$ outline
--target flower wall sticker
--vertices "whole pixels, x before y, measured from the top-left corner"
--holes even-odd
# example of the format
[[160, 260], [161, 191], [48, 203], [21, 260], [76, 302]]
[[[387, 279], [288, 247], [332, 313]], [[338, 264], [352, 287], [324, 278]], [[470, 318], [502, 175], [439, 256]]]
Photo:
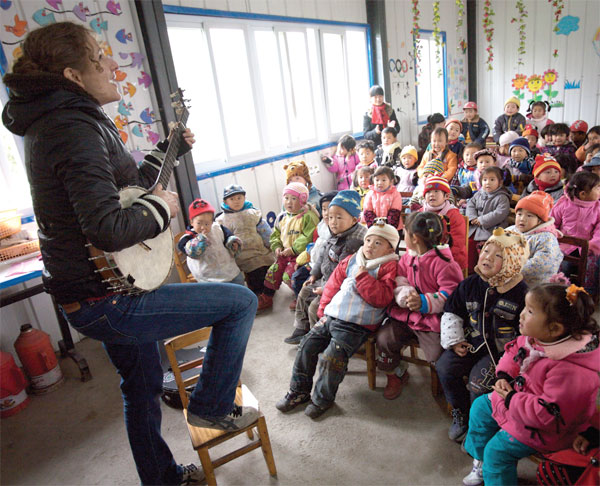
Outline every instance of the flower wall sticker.
[[557, 82], [558, 77], [558, 73], [554, 69], [550, 69], [545, 71], [543, 76], [543, 80], [547, 87], [547, 89], [543, 91], [548, 97], [548, 101], [552, 106], [552, 99], [558, 97], [558, 91], [553, 91], [552, 85]]
[[[548, 69], [542, 75], [534, 74], [529, 76], [522, 74], [516, 74], [512, 80], [513, 94], [520, 99], [524, 99], [524, 93], [525, 87], [533, 96], [528, 100], [528, 104], [535, 101], [542, 101], [544, 93], [547, 97], [546, 101], [553, 107], [562, 107], [563, 103], [557, 100], [559, 92], [553, 89], [553, 85], [557, 82], [559, 76], [556, 70], [552, 69]], [[546, 89], [543, 89], [545, 85]]]
[[486, 49], [487, 53], [487, 58], [486, 62], [487, 66], [487, 70], [493, 70], [493, 46], [492, 44], [494, 29], [492, 26], [493, 22], [492, 18], [495, 14], [494, 9], [493, 11], [491, 0], [485, 0], [484, 6], [483, 25], [486, 40], [488, 44]]
[[523, 74], [516, 74], [512, 81], [512, 87], [516, 89], [512, 92], [519, 100], [524, 99], [524, 93], [521, 92], [525, 87], [527, 83], [527, 76]]
[[527, 89], [532, 93], [533, 97], [530, 101], [542, 101], [542, 96], [537, 94], [542, 88], [544, 84], [543, 78], [540, 75], [534, 74], [528, 78], [527, 83]]

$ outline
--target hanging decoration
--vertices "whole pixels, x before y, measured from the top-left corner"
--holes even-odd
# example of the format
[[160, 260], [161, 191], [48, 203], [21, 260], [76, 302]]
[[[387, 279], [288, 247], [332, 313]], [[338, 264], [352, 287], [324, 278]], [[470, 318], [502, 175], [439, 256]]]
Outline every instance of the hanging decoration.
[[519, 22], [519, 41], [518, 54], [517, 67], [524, 65], [523, 57], [525, 53], [526, 37], [526, 24], [525, 20], [529, 14], [525, 8], [524, 0], [517, 0], [516, 5], [518, 16], [511, 19], [511, 23]]
[[415, 72], [417, 77], [420, 73], [420, 59], [421, 61], [419, 38], [420, 40], [419, 16], [420, 18], [419, 4], [419, 0], [412, 0], [413, 27], [411, 31], [413, 38], [414, 49], [415, 67]]
[[493, 26], [493, 22], [492, 18], [495, 14], [494, 9], [493, 11], [491, 0], [485, 0], [484, 5], [483, 27], [488, 45], [486, 49], [487, 53], [487, 70], [493, 70], [493, 47], [492, 43], [494, 30]]
[[465, 45], [465, 41], [462, 35], [461, 29], [463, 25], [464, 11], [464, 0], [454, 0], [457, 7], [457, 19], [456, 28], [458, 35], [459, 39], [457, 45], [457, 50], [461, 51], [464, 45]]
[[[436, 48], [436, 64], [441, 67], [441, 46], [442, 42], [439, 25], [440, 19], [440, 4], [439, 0], [433, 2], [433, 37], [435, 42]], [[437, 75], [440, 77], [442, 76], [442, 70], [439, 66]]]
[[[561, 14], [564, 7], [564, 0], [547, 0], [553, 6], [554, 26], [553, 31], [557, 34], [559, 31], [559, 27], [558, 25]], [[558, 57], [558, 49], [555, 49], [553, 53], [553, 57]]]

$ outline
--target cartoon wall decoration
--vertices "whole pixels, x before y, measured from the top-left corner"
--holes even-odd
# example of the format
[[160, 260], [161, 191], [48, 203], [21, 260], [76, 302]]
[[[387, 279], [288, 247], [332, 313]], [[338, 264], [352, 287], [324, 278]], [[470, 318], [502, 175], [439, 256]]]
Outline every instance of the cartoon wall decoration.
[[556, 35], [563, 35], [567, 36], [573, 32], [579, 30], [579, 17], [578, 17], [568, 15], [561, 18], [557, 25]]
[[575, 81], [571, 81], [565, 80], [564, 86], [564, 90], [571, 90], [580, 89], [581, 87], [581, 80]]
[[115, 75], [122, 97], [121, 102], [105, 106], [105, 110], [115, 123], [122, 139], [128, 146], [138, 164], [144, 156], [161, 137], [157, 125], [162, 121], [155, 116], [151, 88], [153, 82], [142, 51], [141, 39], [130, 28], [135, 24], [129, 3], [112, 0], [0, 0], [0, 8], [3, 12], [0, 30], [0, 38], [2, 45], [0, 60], [5, 59], [1, 66], [4, 72], [21, 53], [21, 45], [27, 32], [36, 28], [57, 22], [68, 21], [85, 23], [93, 32], [104, 55], [115, 58], [119, 65]]
[[448, 93], [448, 113], [455, 113], [461, 111], [464, 104], [467, 100], [467, 77], [465, 71], [465, 63], [464, 56], [459, 54], [455, 56], [448, 52], [447, 57]]
[[[563, 106], [563, 103], [555, 99], [558, 97], [559, 92], [553, 89], [553, 85], [558, 81], [558, 74], [556, 70], [552, 69], [548, 69], [542, 75], [534, 74], [529, 76], [522, 74], [516, 74], [512, 81], [513, 93], [517, 98], [521, 100], [525, 98], [525, 88], [530, 92], [532, 97], [526, 101], [530, 103], [535, 101], [547, 101], [552, 108], [558, 108]], [[544, 94], [546, 95], [546, 99], [544, 100]], [[543, 89], [545, 85], [547, 89]]]

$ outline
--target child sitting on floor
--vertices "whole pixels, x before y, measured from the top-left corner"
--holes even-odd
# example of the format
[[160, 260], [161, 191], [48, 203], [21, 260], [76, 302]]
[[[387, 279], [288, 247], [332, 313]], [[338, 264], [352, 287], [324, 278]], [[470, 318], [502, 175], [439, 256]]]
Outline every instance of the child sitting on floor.
[[562, 233], [556, 229], [554, 219], [549, 215], [554, 205], [554, 201], [550, 195], [541, 191], [534, 191], [531, 195], [519, 199], [516, 208], [515, 225], [508, 227], [506, 231], [512, 231], [523, 235], [528, 242], [530, 255], [522, 270], [524, 280], [530, 288], [542, 283], [546, 283], [558, 273], [563, 257], [557, 238], [562, 237]]
[[534, 178], [526, 187], [522, 193], [522, 197], [526, 197], [535, 191], [540, 190], [546, 192], [552, 196], [555, 202], [563, 195], [564, 186], [561, 177], [561, 168], [558, 162], [551, 156], [547, 153], [536, 156], [534, 166], [532, 171]]
[[434, 363], [443, 351], [440, 344], [440, 317], [445, 301], [463, 278], [462, 272], [458, 264], [453, 261], [452, 255], [447, 243], [448, 237], [445, 224], [439, 216], [430, 212], [409, 213], [406, 222], [405, 240], [407, 250], [398, 263], [396, 286], [394, 291], [395, 303], [388, 310], [389, 317], [376, 333], [377, 363], [378, 368], [387, 373], [387, 383], [383, 394], [384, 398], [392, 400], [398, 397], [408, 380], [407, 363], [401, 359], [401, 351], [416, 337], [427, 361]]
[[515, 131], [519, 135], [521, 134], [526, 124], [526, 120], [524, 116], [519, 113], [520, 103], [519, 99], [513, 96], [506, 101], [504, 107], [504, 113], [495, 120], [493, 134], [494, 142], [499, 143], [501, 135], [510, 131]]
[[376, 161], [379, 167], [385, 166], [394, 169], [400, 164], [400, 155], [402, 148], [396, 137], [396, 130], [391, 127], [385, 127], [382, 132], [382, 144], [377, 149], [375, 153]]
[[325, 165], [327, 170], [336, 175], [337, 190], [343, 190], [351, 188], [352, 182], [352, 175], [355, 169], [360, 164], [359, 157], [356, 152], [356, 140], [350, 135], [343, 135], [339, 140], [335, 154], [331, 158], [324, 155], [321, 156], [321, 160]]
[[417, 169], [419, 177], [423, 177], [423, 172], [428, 162], [435, 159], [441, 161], [443, 165], [444, 171], [442, 175], [449, 183], [454, 176], [456, 172], [458, 164], [458, 159], [455, 153], [450, 150], [448, 146], [448, 131], [444, 128], [437, 128], [432, 132], [431, 139], [431, 149], [424, 154], [421, 162]]
[[[466, 433], [471, 402], [480, 395], [491, 391], [491, 383], [486, 380], [493, 379], [493, 363], [497, 363], [505, 345], [519, 334], [519, 315], [523, 309], [527, 287], [520, 272], [529, 254], [527, 242], [523, 236], [497, 228], [484, 245], [475, 268], [476, 273], [461, 282], [445, 303], [444, 312], [441, 318], [441, 345], [445, 350], [436, 363], [436, 369], [447, 400], [452, 407], [452, 423], [448, 435], [451, 440], [460, 442]], [[464, 375], [469, 377], [467, 386], [463, 379]]]
[[392, 169], [384, 166], [377, 169], [373, 176], [373, 184], [370, 191], [365, 197], [363, 209], [363, 218], [367, 226], [370, 227], [374, 224], [376, 218], [382, 218], [386, 219], [387, 223], [399, 229], [403, 229], [403, 222], [401, 218], [402, 206], [402, 198], [393, 183], [394, 179], [394, 174]]
[[418, 155], [415, 147], [411, 145], [407, 145], [402, 150], [400, 156], [401, 164], [396, 168], [395, 172], [398, 182], [396, 187], [399, 192], [413, 192], [418, 182], [417, 167], [418, 166], [417, 159]]
[[259, 295], [258, 311], [272, 308], [274, 295], [284, 280], [290, 280], [295, 270], [297, 256], [301, 254], [312, 240], [313, 233], [319, 221], [319, 216], [310, 204], [307, 204], [308, 196], [308, 188], [299, 182], [293, 182], [284, 187], [283, 194], [283, 202], [284, 210], [277, 216], [270, 240], [271, 251], [275, 252], [276, 261], [268, 269], [264, 283], [264, 292]]
[[360, 206], [361, 204], [361, 210], [363, 209], [365, 197], [370, 190], [372, 183], [372, 178], [374, 173], [374, 169], [370, 167], [363, 167], [365, 166], [357, 168], [355, 172], [353, 178], [353, 189], [360, 195], [361, 199]]
[[478, 113], [478, 108], [476, 102], [469, 101], [463, 106], [464, 117], [462, 121], [462, 135], [464, 136], [466, 143], [478, 143], [484, 149], [486, 145], [486, 140], [490, 132], [487, 122], [481, 118]]
[[235, 257], [236, 263], [245, 275], [248, 288], [258, 295], [264, 292], [264, 280], [269, 266], [274, 263], [274, 258], [270, 248], [269, 239], [272, 230], [262, 217], [260, 210], [255, 208], [245, 197], [246, 193], [242, 186], [236, 185], [229, 185], [224, 190], [222, 208], [223, 212], [215, 219], [218, 223], [230, 229], [242, 242], [242, 247]]
[[567, 288], [556, 284], [544, 284], [530, 290], [525, 297], [525, 307], [520, 316], [520, 337], [506, 345], [505, 351], [496, 368], [497, 379], [490, 394], [478, 397], [473, 403], [470, 411], [469, 428], [464, 445], [466, 452], [473, 457], [473, 470], [463, 481], [463, 485], [472, 486], [482, 484], [503, 486], [517, 484], [517, 460], [539, 452], [548, 453], [570, 447], [578, 433], [586, 428], [596, 408], [596, 397], [599, 389], [600, 353], [598, 346], [598, 326], [593, 317], [594, 303], [584, 290], [573, 285]]
[[[305, 410], [306, 415], [313, 419], [320, 416], [333, 405], [338, 388], [346, 373], [348, 360], [366, 340], [371, 333], [376, 330], [385, 316], [385, 308], [392, 302], [398, 257], [395, 252], [399, 241], [398, 231], [388, 224], [377, 224], [370, 227], [366, 234], [363, 246], [354, 254], [347, 257], [338, 264], [325, 286], [318, 310], [320, 320], [301, 341], [295, 361], [289, 390], [283, 399], [277, 402], [276, 409], [286, 413], [299, 405], [311, 401]], [[320, 372], [311, 395], [317, 363]]]
[[234, 256], [242, 247], [242, 241], [229, 230], [214, 221], [215, 210], [210, 203], [203, 199], [196, 199], [190, 204], [188, 211], [190, 226], [178, 242], [178, 249], [187, 256], [187, 264], [194, 278], [199, 282], [212, 282], [233, 283], [244, 286], [244, 276], [236, 264]]
[[[359, 224], [360, 210], [360, 197], [355, 191], [347, 190], [336, 194], [327, 207], [327, 221], [329, 236], [311, 257], [312, 264], [309, 277], [299, 293], [295, 310], [294, 332], [283, 341], [289, 344], [298, 344], [302, 338], [317, 321], [317, 312], [323, 288], [338, 263], [348, 256], [356, 252], [362, 244], [367, 230], [363, 225]], [[325, 222], [325, 218], [319, 225]]]

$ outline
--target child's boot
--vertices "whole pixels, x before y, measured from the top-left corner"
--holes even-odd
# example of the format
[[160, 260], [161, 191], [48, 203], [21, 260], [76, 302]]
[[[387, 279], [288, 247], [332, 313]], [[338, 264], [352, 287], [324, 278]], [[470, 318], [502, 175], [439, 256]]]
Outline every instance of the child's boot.
[[284, 413], [290, 411], [299, 405], [310, 401], [310, 393], [295, 392], [291, 390], [286, 393], [285, 397], [278, 401], [275, 406], [279, 410]]
[[400, 378], [395, 372], [387, 375], [387, 383], [383, 393], [384, 399], [392, 400], [398, 398], [402, 392], [404, 386], [408, 382], [409, 374], [406, 369]]
[[465, 415], [461, 410], [457, 408], [453, 408], [451, 412], [453, 420], [448, 435], [450, 439], [457, 442], [461, 442], [465, 435], [468, 429], [467, 422], [468, 424], [468, 419]]
[[463, 486], [478, 486], [483, 484], [482, 466], [483, 462], [474, 458], [472, 469], [468, 475], [463, 478]]
[[260, 311], [272, 308], [273, 304], [273, 296], [268, 295], [263, 293], [259, 295], [258, 300], [258, 306], [257, 311]]

